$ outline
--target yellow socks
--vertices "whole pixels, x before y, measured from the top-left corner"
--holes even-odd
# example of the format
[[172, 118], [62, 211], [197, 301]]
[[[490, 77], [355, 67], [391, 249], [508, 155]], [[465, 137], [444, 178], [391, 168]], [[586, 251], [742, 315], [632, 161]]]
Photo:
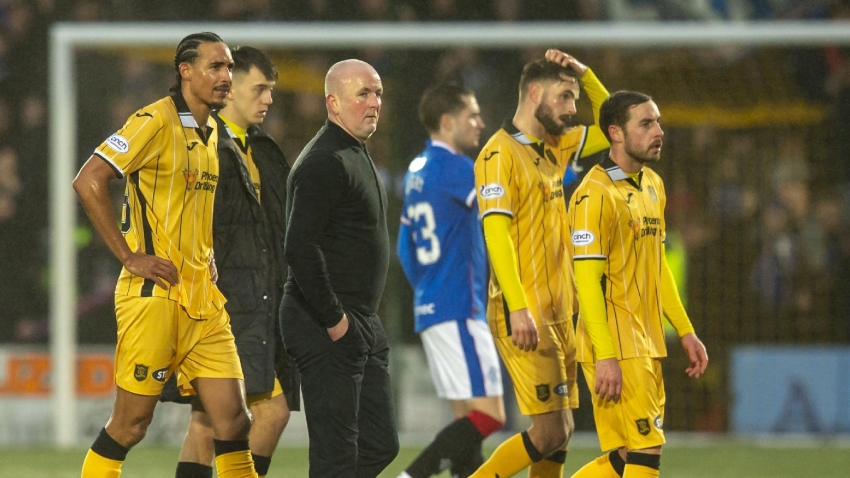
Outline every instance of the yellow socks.
[[659, 477], [660, 461], [661, 455], [633, 452], [629, 452], [627, 455], [625, 470], [622, 478], [655, 478]]
[[617, 450], [613, 451], [597, 458], [593, 461], [587, 464], [575, 473], [571, 478], [619, 478], [623, 476], [625, 465]]
[[120, 478], [123, 461], [109, 459], [102, 456], [90, 449], [89, 449], [84, 461], [81, 478]]
[[214, 440], [215, 454], [215, 461], [217, 472], [219, 478], [259, 478], [255, 471], [254, 464], [249, 448], [247, 440], [231, 440], [227, 441], [219, 440]]
[[532, 463], [529, 467], [528, 478], [562, 478], [567, 454], [567, 450], [560, 450], [555, 452], [539, 462]]
[[501, 444], [493, 453], [490, 457], [470, 478], [492, 478], [497, 477], [506, 478], [514, 475], [534, 462], [538, 462], [544, 457], [536, 450], [526, 432], [521, 433], [513, 436]]
[[108, 434], [104, 427], [86, 455], [83, 465], [81, 476], [83, 478], [119, 478], [121, 474], [121, 468], [126, 457], [128, 449], [119, 444]]

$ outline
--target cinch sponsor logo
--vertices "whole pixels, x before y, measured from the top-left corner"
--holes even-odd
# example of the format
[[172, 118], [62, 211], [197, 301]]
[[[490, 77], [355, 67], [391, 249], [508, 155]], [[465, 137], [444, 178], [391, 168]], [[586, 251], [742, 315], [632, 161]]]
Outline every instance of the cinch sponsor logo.
[[481, 186], [480, 194], [483, 199], [494, 199], [499, 198], [504, 196], [505, 192], [504, 188], [500, 184], [496, 183], [492, 183], [490, 184]]
[[577, 230], [572, 235], [572, 242], [574, 246], [585, 246], [590, 244], [595, 241], [595, 237], [593, 233], [589, 231], [583, 230]]
[[116, 133], [107, 138], [106, 143], [109, 146], [114, 150], [119, 153], [127, 153], [129, 150], [129, 142], [122, 136]]
[[414, 312], [416, 316], [425, 315], [433, 315], [435, 312], [435, 305], [436, 304], [432, 303], [425, 304], [419, 305], [414, 308]]

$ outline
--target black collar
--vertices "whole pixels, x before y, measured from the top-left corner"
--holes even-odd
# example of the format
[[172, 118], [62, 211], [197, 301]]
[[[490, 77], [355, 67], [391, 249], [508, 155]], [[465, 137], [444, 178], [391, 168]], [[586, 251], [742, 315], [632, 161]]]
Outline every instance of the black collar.
[[540, 156], [544, 156], [544, 146], [543, 142], [533, 140], [523, 133], [514, 125], [511, 119], [507, 119], [502, 123], [502, 128], [518, 142], [521, 144], [531, 146]]
[[607, 153], [599, 164], [606, 172], [612, 181], [617, 181], [624, 180], [633, 185], [636, 189], [641, 190], [641, 186], [640, 185], [642, 181], [643, 169], [638, 173], [636, 181], [619, 167], [610, 157]]
[[181, 123], [184, 128], [195, 128], [198, 134], [206, 144], [214, 129], [209, 120], [208, 119], [206, 133], [200, 127], [189, 109], [187, 104], [180, 90], [174, 92], [171, 96], [172, 99], [175, 104]]

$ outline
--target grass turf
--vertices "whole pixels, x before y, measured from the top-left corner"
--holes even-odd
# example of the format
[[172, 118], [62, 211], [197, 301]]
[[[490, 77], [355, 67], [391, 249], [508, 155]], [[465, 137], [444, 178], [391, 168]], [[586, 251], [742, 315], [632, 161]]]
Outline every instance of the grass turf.
[[[803, 447], [760, 446], [750, 443], [731, 442], [697, 447], [670, 447], [664, 451], [661, 471], [664, 478], [700, 478], [704, 477], [743, 478], [816, 476], [821, 478], [850, 476], [850, 449], [826, 445]], [[0, 477], [55, 478], [78, 478], [86, 450], [59, 450], [46, 448], [0, 448]], [[160, 478], [172, 476], [179, 449], [141, 446], [131, 452], [123, 468], [122, 478]], [[300, 448], [280, 448], [275, 455], [268, 477], [307, 478], [307, 450]], [[599, 454], [596, 449], [578, 448], [570, 451], [564, 475], [568, 477], [585, 463]], [[417, 455], [419, 449], [405, 448], [380, 477], [394, 478]], [[525, 471], [516, 476], [526, 476]]]

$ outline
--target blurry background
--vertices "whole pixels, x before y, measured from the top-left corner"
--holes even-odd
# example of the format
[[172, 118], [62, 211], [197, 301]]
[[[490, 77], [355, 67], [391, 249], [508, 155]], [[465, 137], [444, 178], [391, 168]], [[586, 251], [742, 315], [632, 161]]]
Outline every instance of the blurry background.
[[[850, 434], [850, 226], [850, 46], [824, 44], [808, 46], [730, 47], [559, 47], [592, 68], [609, 90], [632, 89], [651, 94], [661, 109], [666, 136], [664, 158], [656, 167], [668, 186], [668, 253], [690, 316], [712, 359], [707, 375], [695, 382], [682, 373], [688, 362], [672, 332], [665, 375], [668, 398], [665, 429], [673, 431], [825, 435]], [[467, 22], [532, 21], [593, 22], [654, 21], [733, 22], [794, 19], [847, 21], [850, 5], [847, 1], [733, 0], [248, 0], [239, 2], [223, 0], [0, 0], [0, 445], [51, 443], [49, 280], [48, 35], [54, 22], [267, 22], [271, 21], [450, 22], [461, 30]], [[263, 127], [276, 139], [291, 162], [324, 121], [323, 77], [331, 63], [354, 56], [372, 64], [383, 78], [385, 90], [381, 124], [368, 144], [391, 198], [389, 217], [391, 241], [395, 241], [404, 171], [427, 137], [415, 114], [421, 91], [438, 79], [455, 78], [476, 91], [486, 124], [482, 142], [515, 112], [519, 72], [526, 61], [543, 56], [546, 47], [521, 49], [484, 48], [404, 49], [375, 47], [327, 50], [265, 47], [281, 71], [273, 104]], [[166, 95], [175, 78], [172, 63], [175, 44], [168, 48], [79, 48], [75, 55], [78, 133], [75, 169], [137, 109]], [[113, 390], [111, 363], [115, 337], [113, 290], [120, 266], [80, 212], [73, 240], [78, 256], [76, 328], [82, 354], [77, 363], [77, 390], [80, 400], [79, 443], [87, 445], [108, 417]], [[447, 406], [435, 398], [417, 336], [413, 333], [412, 296], [397, 262], [391, 264], [381, 315], [394, 342], [393, 374], [403, 437], [428, 437], [451, 417]], [[164, 409], [146, 442], [179, 443], [187, 410]], [[594, 430], [587, 394], [576, 416], [579, 431]], [[284, 443], [306, 445], [306, 435], [294, 416], [293, 426], [284, 433]], [[577, 122], [592, 122], [589, 101], [581, 99]], [[508, 427], [523, 429], [525, 421], [515, 416]], [[124, 184], [114, 181], [117, 208]]]

